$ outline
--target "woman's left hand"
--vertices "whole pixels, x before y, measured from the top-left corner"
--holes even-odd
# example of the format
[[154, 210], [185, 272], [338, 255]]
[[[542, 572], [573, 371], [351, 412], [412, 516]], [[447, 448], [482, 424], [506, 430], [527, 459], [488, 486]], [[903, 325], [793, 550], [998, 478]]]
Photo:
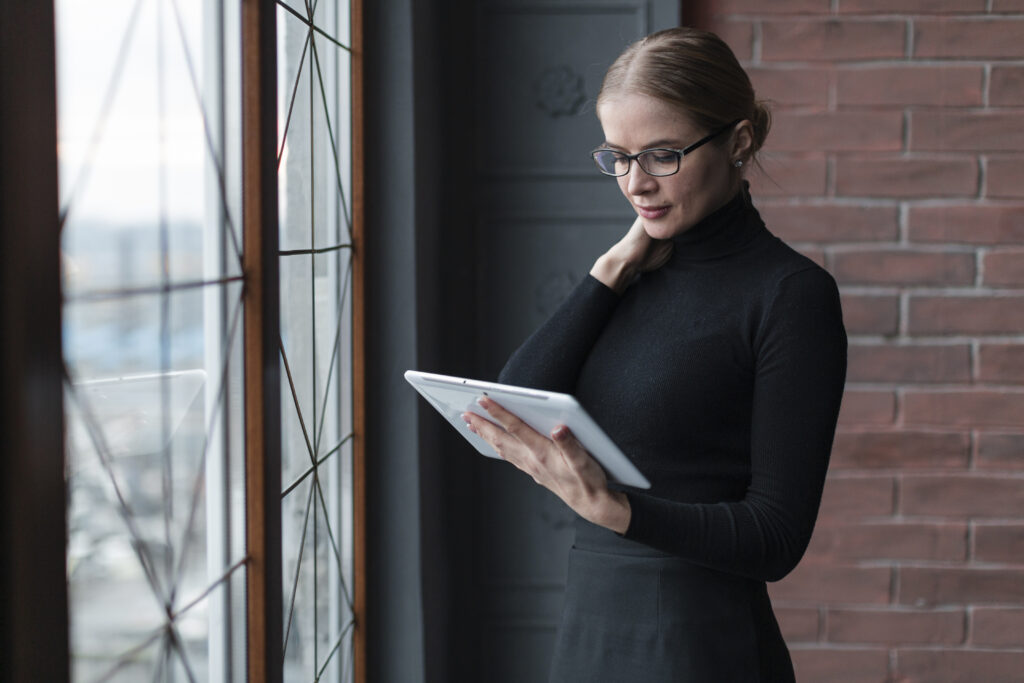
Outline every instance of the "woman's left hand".
[[630, 508], [628, 500], [624, 493], [608, 490], [605, 472], [564, 425], [553, 430], [549, 438], [537, 432], [518, 417], [487, 397], [482, 397], [478, 403], [493, 417], [495, 423], [469, 411], [462, 416], [471, 430], [488, 442], [501, 457], [529, 475], [539, 484], [550, 490], [581, 516], [591, 522], [623, 534], [629, 526]]

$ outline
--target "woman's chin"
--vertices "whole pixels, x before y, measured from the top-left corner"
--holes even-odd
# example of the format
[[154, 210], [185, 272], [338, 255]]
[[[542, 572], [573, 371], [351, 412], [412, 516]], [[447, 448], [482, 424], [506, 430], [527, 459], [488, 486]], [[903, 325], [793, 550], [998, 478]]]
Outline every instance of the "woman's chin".
[[642, 224], [648, 236], [653, 239], [658, 240], [666, 240], [681, 234], [687, 230], [690, 226], [666, 221], [664, 220], [651, 221], [643, 220]]

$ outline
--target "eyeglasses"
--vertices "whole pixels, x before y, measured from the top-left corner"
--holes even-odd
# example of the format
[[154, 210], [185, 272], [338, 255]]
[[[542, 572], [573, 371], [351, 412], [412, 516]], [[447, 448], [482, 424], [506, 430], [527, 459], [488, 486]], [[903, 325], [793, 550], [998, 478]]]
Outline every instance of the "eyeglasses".
[[630, 170], [631, 162], [635, 159], [644, 172], [652, 176], [669, 176], [678, 172], [682, 158], [733, 127], [744, 119], [737, 119], [716, 130], [692, 144], [682, 149], [660, 148], [647, 149], [633, 155], [607, 148], [596, 149], [591, 154], [600, 171], [607, 176], [619, 177], [627, 175]]

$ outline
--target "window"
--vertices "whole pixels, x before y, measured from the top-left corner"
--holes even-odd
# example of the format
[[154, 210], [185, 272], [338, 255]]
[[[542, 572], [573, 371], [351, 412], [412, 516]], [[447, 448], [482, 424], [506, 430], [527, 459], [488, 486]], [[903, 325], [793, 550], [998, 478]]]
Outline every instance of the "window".
[[56, 3], [58, 72], [58, 138], [64, 271], [64, 349], [66, 373], [69, 617], [73, 680], [240, 680], [244, 679], [245, 581], [243, 426], [241, 422], [243, 281], [238, 134], [228, 117], [238, 111], [239, 85], [224, 56], [227, 44], [238, 45], [238, 20], [213, 3], [112, 1], [86, 4], [61, 0]]
[[354, 562], [352, 380], [352, 150], [350, 28], [348, 3], [322, 1], [305, 6], [278, 1], [278, 137], [282, 387], [282, 529], [284, 592], [284, 664], [287, 680], [352, 680], [353, 657]]
[[[69, 612], [72, 680], [278, 680], [356, 680], [357, 638], [358, 428], [352, 410], [359, 391], [353, 242], [353, 89], [351, 9], [346, 2], [277, 3], [275, 19], [265, 14], [270, 3], [244, 5], [190, 0], [108, 0], [94, 4], [56, 0], [67, 439]], [[279, 135], [275, 159], [242, 136], [242, 121], [274, 120]], [[277, 79], [277, 111], [259, 110], [259, 98], [243, 98], [243, 88], [264, 88]], [[278, 202], [265, 204], [260, 171], [273, 163], [278, 169]], [[247, 22], [276, 20], [277, 50], [256, 31], [246, 34]], [[278, 239], [266, 239], [259, 208], [277, 205]], [[260, 361], [269, 352], [279, 357], [280, 392]], [[264, 308], [259, 287], [279, 282], [280, 300]], [[273, 347], [251, 331], [268, 320], [277, 326]], [[253, 476], [268, 464], [278, 468], [276, 477]], [[268, 249], [278, 254], [275, 262], [260, 258]], [[278, 618], [280, 627], [253, 628]], [[259, 592], [266, 579], [281, 584]], [[260, 61], [260, 49], [277, 57]]]

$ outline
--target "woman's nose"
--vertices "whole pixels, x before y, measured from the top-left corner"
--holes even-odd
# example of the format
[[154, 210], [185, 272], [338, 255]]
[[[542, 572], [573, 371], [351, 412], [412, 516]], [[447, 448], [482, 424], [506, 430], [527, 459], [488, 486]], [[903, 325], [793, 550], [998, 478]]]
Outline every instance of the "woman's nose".
[[646, 193], [656, 186], [656, 178], [650, 175], [642, 168], [638, 162], [634, 160], [629, 170], [627, 177], [627, 191], [634, 195]]

